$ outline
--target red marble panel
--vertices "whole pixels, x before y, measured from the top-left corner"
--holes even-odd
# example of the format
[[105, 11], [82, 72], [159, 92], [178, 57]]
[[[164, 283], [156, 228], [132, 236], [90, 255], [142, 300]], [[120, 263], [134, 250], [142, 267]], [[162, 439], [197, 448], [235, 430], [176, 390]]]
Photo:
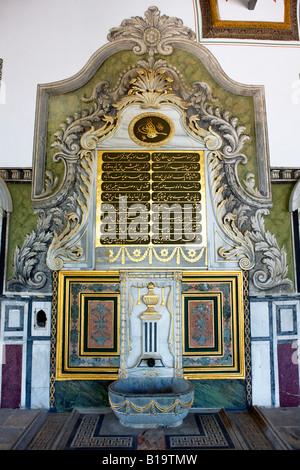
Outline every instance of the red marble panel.
[[198, 300], [190, 300], [188, 305], [189, 309], [188, 316], [189, 314], [189, 348], [210, 347], [214, 347], [214, 305], [212, 300]]
[[278, 343], [278, 369], [279, 391], [280, 407], [296, 407], [300, 405], [299, 386], [299, 376], [298, 363], [293, 360], [294, 349], [292, 347], [292, 343]]
[[21, 403], [21, 389], [22, 367], [22, 345], [5, 345], [5, 362], [2, 366], [2, 379], [1, 402], [1, 408], [19, 408]]
[[88, 346], [91, 348], [97, 348], [101, 347], [106, 348], [113, 348], [114, 346], [113, 342], [114, 338], [114, 300], [97, 300], [92, 301], [91, 299], [88, 303], [88, 311], [87, 313], [89, 318], [88, 325], [89, 334], [88, 341]]

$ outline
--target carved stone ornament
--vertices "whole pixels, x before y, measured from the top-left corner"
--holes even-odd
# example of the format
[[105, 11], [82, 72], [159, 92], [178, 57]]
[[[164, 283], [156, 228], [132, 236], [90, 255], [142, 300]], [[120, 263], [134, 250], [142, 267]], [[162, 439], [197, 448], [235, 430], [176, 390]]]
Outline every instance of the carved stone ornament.
[[251, 217], [252, 230], [249, 235], [253, 242], [257, 253], [262, 255], [261, 264], [257, 263], [257, 268], [253, 274], [253, 284], [258, 290], [262, 290], [278, 288], [283, 291], [286, 290], [291, 291], [293, 287], [292, 281], [286, 277], [288, 272], [287, 258], [287, 254], [284, 247], [279, 247], [275, 236], [265, 229], [265, 225], [263, 215], [268, 215], [269, 211], [266, 209], [261, 209], [256, 212], [254, 216]]
[[164, 15], [161, 16], [157, 7], [151, 6], [145, 13], [145, 19], [137, 16], [127, 19], [122, 22], [120, 27], [112, 28], [108, 36], [108, 41], [114, 41], [122, 39], [129, 39], [133, 40], [137, 43], [133, 48], [133, 52], [139, 55], [145, 54], [147, 51], [151, 57], [156, 53], [163, 55], [170, 55], [173, 51], [173, 46], [170, 44], [175, 40], [181, 40], [185, 39], [192, 40], [196, 39], [195, 33], [189, 28], [184, 26], [182, 20]]
[[[263, 228], [261, 214], [272, 204], [268, 177], [266, 131], [264, 127], [264, 102], [262, 88], [238, 85], [227, 78], [208, 51], [194, 42], [195, 34], [188, 28], [184, 27], [181, 20], [161, 15], [157, 7], [150, 7], [143, 18], [136, 17], [123, 21], [120, 27], [112, 29], [108, 36], [110, 44], [105, 46], [88, 69], [86, 80], [92, 76], [90, 70], [96, 70], [107, 50], [113, 53], [113, 45], [130, 48], [137, 55], [148, 53], [148, 58], [139, 60], [121, 74], [116, 86], [112, 88], [107, 80], [98, 81], [90, 96], [82, 96], [82, 109], [72, 116], [67, 117], [54, 134], [55, 140], [51, 146], [57, 150], [53, 158], [55, 162], [63, 161], [66, 173], [61, 184], [48, 172], [46, 182], [41, 171], [45, 150], [41, 145], [46, 139], [46, 129], [41, 130], [46, 118], [42, 113], [47, 107], [44, 103], [47, 87], [41, 89], [35, 139], [35, 175], [33, 187], [33, 203], [39, 218], [37, 229], [26, 239], [22, 248], [17, 248], [15, 255], [13, 284], [19, 283], [20, 289], [37, 290], [43, 288], [51, 290], [49, 270], [61, 269], [74, 262], [87, 270], [93, 262], [88, 258], [88, 250], [93, 244], [89, 236], [89, 218], [93, 205], [93, 176], [95, 169], [95, 149], [118, 129], [121, 111], [132, 105], [139, 105], [142, 109], [151, 108], [159, 109], [164, 105], [171, 105], [178, 109], [183, 117], [183, 125], [187, 132], [206, 149], [212, 197], [215, 203], [215, 214], [221, 235], [227, 242], [227, 247], [220, 247], [217, 254], [225, 261], [237, 261], [242, 269], [254, 269], [259, 271], [253, 278], [257, 289], [266, 289], [285, 280], [286, 272], [284, 249], [272, 250], [273, 259], [269, 257], [270, 240], [275, 247], [274, 238], [270, 238]], [[259, 183], [257, 189], [252, 173], [247, 175], [243, 186], [238, 179], [238, 165], [248, 160], [244, 152], [244, 144], [249, 138], [243, 126], [238, 125], [238, 118], [228, 111], [211, 106], [215, 101], [208, 83], [196, 82], [191, 86], [187, 86], [180, 72], [164, 59], [155, 58], [155, 54], [170, 55], [176, 43], [180, 46], [199, 56], [212, 75], [218, 75], [220, 83], [230, 91], [253, 97], [256, 113], [256, 122]], [[172, 256], [187, 256], [181, 247], [176, 247]], [[64, 92], [75, 89], [72, 80], [70, 85], [62, 84]], [[125, 256], [126, 247], [121, 247], [116, 256]], [[151, 247], [143, 257], [156, 255]], [[193, 263], [198, 259], [195, 255], [188, 260]], [[265, 245], [260, 241], [260, 236], [266, 241]], [[56, 84], [57, 93], [61, 88]]]

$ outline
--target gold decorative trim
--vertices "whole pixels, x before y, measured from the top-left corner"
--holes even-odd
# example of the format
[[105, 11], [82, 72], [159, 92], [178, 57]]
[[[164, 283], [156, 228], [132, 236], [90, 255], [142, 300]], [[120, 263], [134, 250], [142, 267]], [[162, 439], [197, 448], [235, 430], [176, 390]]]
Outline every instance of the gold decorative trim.
[[[205, 247], [199, 247], [187, 249], [187, 255], [181, 246], [174, 247], [170, 246], [163, 248], [156, 249], [151, 246], [146, 248], [141, 246], [134, 249], [133, 256], [132, 255], [127, 247], [121, 246], [122, 247], [116, 246], [107, 249], [107, 257], [109, 263], [115, 263], [121, 257], [121, 264], [126, 265], [126, 257], [128, 257], [130, 261], [137, 263], [141, 262], [148, 258], [148, 264], [153, 265], [153, 258], [160, 262], [165, 263], [170, 262], [174, 257], [176, 260], [176, 264], [181, 265], [182, 258], [189, 263], [196, 263], [202, 258], [204, 254], [206, 255], [205, 264], [207, 264], [207, 255]], [[165, 256], [160, 256], [158, 252], [164, 250]], [[115, 254], [114, 248], [118, 248]], [[169, 251], [172, 251], [168, 257]]]
[[[112, 409], [118, 413], [127, 415], [140, 414], [150, 410], [149, 414], [154, 415], [156, 414], [161, 415], [161, 413], [167, 414], [171, 412], [175, 414], [179, 414], [183, 413], [191, 408], [193, 401], [193, 399], [186, 403], [176, 398], [172, 404], [168, 406], [161, 405], [156, 401], [152, 399], [144, 406], [138, 406], [129, 400], [125, 399], [122, 403], [116, 403], [112, 402], [109, 396], [109, 402]], [[125, 405], [125, 412], [120, 411]], [[135, 413], [132, 413], [130, 408], [132, 408]], [[154, 412], [157, 408], [158, 413]], [[182, 407], [182, 410], [177, 409]]]
[[[160, 61], [155, 62], [153, 58], [146, 62], [139, 65], [143, 66], [137, 70], [137, 76], [130, 81], [131, 88], [122, 99], [112, 105], [117, 109], [118, 113], [131, 104], [140, 105], [142, 109], [153, 108], [159, 109], [163, 105], [170, 104], [175, 106], [181, 110], [186, 110], [189, 104], [184, 101], [176, 94], [172, 92], [173, 89], [171, 84], [175, 80], [166, 73], [167, 64], [163, 63]], [[165, 68], [161, 66], [165, 64]]]
[[[130, 294], [131, 288], [137, 288], [146, 287], [144, 281], [147, 278], [147, 282], [151, 279], [155, 280], [156, 286], [160, 288], [170, 287], [170, 292], [167, 301], [167, 310], [170, 316], [170, 323], [168, 339], [169, 346], [169, 350], [174, 359], [173, 367], [174, 371], [174, 377], [183, 378], [181, 338], [182, 329], [181, 316], [181, 271], [167, 271], [160, 273], [150, 274], [146, 270], [141, 272], [129, 271], [120, 271], [120, 277], [121, 285], [120, 290], [121, 294], [120, 313], [120, 359], [119, 378], [127, 378], [128, 372], [132, 367], [128, 367], [128, 358], [131, 346], [130, 341], [130, 333], [132, 318], [132, 300], [130, 300]], [[155, 376], [157, 371], [150, 369], [145, 373], [149, 376]], [[139, 294], [136, 302], [141, 302]]]

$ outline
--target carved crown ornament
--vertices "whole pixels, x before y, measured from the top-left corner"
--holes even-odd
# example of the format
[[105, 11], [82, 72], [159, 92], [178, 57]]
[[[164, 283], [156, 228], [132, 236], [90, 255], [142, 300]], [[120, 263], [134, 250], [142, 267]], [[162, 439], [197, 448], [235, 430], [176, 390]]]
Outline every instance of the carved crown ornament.
[[[215, 61], [202, 46], [195, 44], [195, 34], [178, 19], [162, 15], [156, 7], [150, 7], [145, 14], [145, 18], [135, 17], [123, 21], [120, 27], [111, 29], [108, 38], [112, 53], [114, 44], [124, 47], [128, 43], [137, 56], [148, 54], [122, 73], [115, 87], [111, 88], [108, 79], [97, 82], [90, 96], [82, 96], [82, 109], [72, 116], [68, 116], [55, 133], [51, 146], [56, 150], [52, 161], [64, 163], [65, 171], [62, 183], [47, 170], [45, 182], [40, 169], [45, 166], [45, 149], [40, 147], [45, 140], [41, 139], [44, 103], [47, 86], [41, 89], [41, 99], [36, 128], [35, 170], [35, 181], [44, 181], [44, 185], [37, 192], [37, 183], [33, 190], [33, 203], [39, 218], [37, 229], [26, 239], [23, 247], [16, 250], [14, 267], [15, 277], [12, 283], [27, 288], [39, 290], [49, 284], [49, 270], [63, 269], [69, 262], [88, 267], [88, 230], [89, 214], [93, 203], [93, 192], [95, 165], [95, 150], [102, 142], [113, 134], [119, 126], [122, 112], [131, 105], [139, 105], [141, 109], [152, 108], [159, 109], [165, 105], [172, 105], [180, 111], [186, 131], [203, 145], [208, 155], [208, 165], [212, 196], [215, 203], [215, 213], [221, 234], [227, 241], [227, 247], [218, 248], [218, 255], [226, 261], [237, 260], [242, 269], [252, 269], [257, 266], [256, 247], [259, 242], [258, 227], [263, 227], [263, 223], [257, 224], [258, 214], [267, 213], [267, 208], [272, 204], [265, 184], [263, 192], [253, 183], [253, 176], [249, 173], [242, 185], [238, 176], [238, 165], [247, 163], [248, 158], [244, 151], [244, 144], [249, 138], [243, 125], [238, 125], [238, 118], [228, 111], [213, 106], [215, 101], [209, 84], [200, 81], [188, 86], [180, 72], [170, 62], [155, 55], [170, 56], [177, 44], [183, 44], [191, 52], [200, 54], [206, 67], [213, 67], [210, 72], [221, 76], [220, 82], [232, 89], [233, 85], [225, 76]], [[279, 250], [277, 259], [261, 263], [259, 268], [264, 274], [259, 276], [258, 290], [272, 285], [272, 263], [276, 265], [276, 284], [286, 277], [286, 259]], [[260, 171], [267, 170], [263, 158], [266, 138], [264, 129], [259, 129], [258, 148]], [[253, 96], [257, 107], [264, 105], [261, 88], [242, 87], [242, 92]], [[268, 253], [270, 237], [262, 230], [261, 236], [266, 242], [264, 253]], [[94, 59], [101, 63], [104, 47]], [[94, 62], [92, 69], [97, 69]], [[66, 83], [61, 86], [66, 90]], [[60, 85], [55, 85], [57, 91]]]
[[154, 54], [169, 55], [173, 52], [172, 42], [175, 40], [181, 41], [186, 39], [192, 41], [196, 39], [195, 33], [189, 28], [183, 25], [182, 20], [164, 15], [161, 16], [157, 7], [151, 5], [145, 13], [145, 19], [137, 16], [123, 21], [120, 27], [112, 28], [108, 36], [108, 40], [112, 41], [129, 38], [137, 43], [133, 48], [133, 52], [139, 56], [147, 52], [151, 58]]

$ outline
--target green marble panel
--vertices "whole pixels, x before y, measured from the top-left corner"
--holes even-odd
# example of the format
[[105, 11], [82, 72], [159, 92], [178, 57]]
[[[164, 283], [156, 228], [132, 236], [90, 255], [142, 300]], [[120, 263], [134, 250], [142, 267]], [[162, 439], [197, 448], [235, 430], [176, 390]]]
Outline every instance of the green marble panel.
[[247, 404], [245, 380], [198, 380], [192, 381], [195, 386], [195, 391], [193, 407], [196, 408], [215, 408], [238, 409], [246, 408]]
[[38, 216], [34, 212], [31, 202], [31, 184], [25, 183], [24, 184], [18, 183], [6, 183], [11, 195], [13, 206], [13, 211], [10, 216], [9, 228], [8, 251], [7, 274], [7, 281], [11, 280], [14, 276], [13, 271], [14, 257], [14, 253], [17, 246], [22, 247], [24, 242], [25, 236], [35, 230], [36, 228]]
[[[195, 391], [193, 408], [214, 408], [241, 409], [246, 408], [247, 404], [246, 399], [245, 382], [242, 380], [198, 380], [192, 381], [195, 386]], [[77, 407], [109, 407], [108, 396], [108, 389], [109, 381], [68, 381], [56, 381], [55, 390], [55, 404], [57, 411], [67, 411]]]
[[287, 258], [288, 272], [286, 277], [290, 279], [294, 282], [294, 268], [293, 245], [293, 232], [292, 228], [291, 215], [289, 211], [289, 199], [295, 183], [275, 183], [271, 185], [273, 206], [270, 210], [269, 208], [270, 214], [265, 217], [265, 226], [266, 230], [275, 235], [279, 248], [285, 247], [287, 254]]
[[74, 407], [109, 407], [108, 396], [108, 389], [109, 381], [75, 381], [68, 381], [57, 381], [55, 387], [55, 405], [58, 412], [73, 410]]

